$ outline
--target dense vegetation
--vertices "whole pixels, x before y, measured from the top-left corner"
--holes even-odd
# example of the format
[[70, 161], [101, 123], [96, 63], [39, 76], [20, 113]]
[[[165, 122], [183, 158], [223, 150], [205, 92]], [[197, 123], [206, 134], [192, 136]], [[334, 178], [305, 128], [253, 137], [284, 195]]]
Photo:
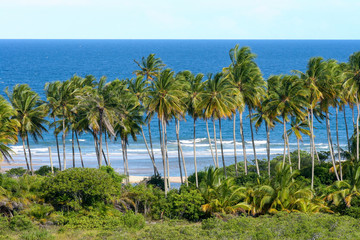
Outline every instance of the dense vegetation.
[[[136, 63], [139, 67], [134, 79], [115, 80], [107, 83], [104, 76], [98, 81], [92, 76], [81, 77], [75, 76], [64, 82], [57, 81], [46, 84], [45, 88], [47, 100], [43, 101], [28, 85], [18, 85], [5, 90], [10, 102], [0, 97], [0, 159], [11, 161], [11, 146], [21, 139], [27, 169], [12, 169], [5, 174], [0, 175], [0, 191], [1, 234], [27, 239], [50, 239], [55, 230], [57, 235], [75, 232], [79, 229], [100, 235], [91, 237], [110, 238], [117, 232], [127, 238], [166, 238], [170, 237], [187, 238], [242, 238], [246, 236], [257, 239], [280, 238], [338, 238], [339, 234], [351, 238], [358, 238], [356, 230], [359, 226], [360, 208], [359, 121], [360, 51], [351, 55], [347, 64], [315, 57], [309, 60], [306, 72], [295, 71], [292, 75], [271, 76], [265, 82], [249, 48], [235, 46], [229, 53], [231, 61], [230, 65], [204, 79], [204, 75], [183, 71], [176, 74], [152, 54]], [[137, 185], [128, 184], [129, 174], [127, 152], [130, 137], [136, 140], [138, 134], [142, 134], [154, 171], [154, 176], [149, 180]], [[28, 138], [41, 139], [48, 126], [53, 130], [57, 146], [58, 169], [43, 167], [36, 171], [33, 169], [31, 149]], [[221, 120], [230, 117], [234, 120], [233, 132], [235, 144], [235, 114], [239, 114], [244, 161], [238, 163], [234, 144], [234, 165], [226, 166], [223, 151]], [[348, 149], [340, 149], [336, 130], [337, 150], [334, 146], [330, 130], [329, 108], [335, 108], [337, 126], [339, 110], [344, 110], [346, 106], [357, 107], [357, 119], [353, 118], [353, 134], [350, 138], [347, 129]], [[167, 147], [167, 123], [174, 120], [176, 125], [180, 177], [185, 174], [185, 181], [179, 189], [170, 189], [168, 152]], [[188, 176], [179, 138], [180, 121], [187, 114], [193, 118], [195, 174]], [[212, 159], [208, 163], [214, 166], [202, 171], [197, 171], [196, 150], [196, 123], [198, 119], [205, 119]], [[99, 169], [86, 169], [77, 135], [87, 132], [93, 136]], [[150, 130], [147, 139], [142, 127], [146, 123], [150, 129], [150, 119], [156, 115], [159, 121], [159, 132], [161, 144], [163, 179], [159, 173], [154, 156]], [[124, 175], [117, 174], [111, 167], [107, 144], [120, 139], [124, 163]], [[270, 130], [278, 124], [283, 128], [284, 154], [270, 160]], [[261, 124], [265, 125], [267, 136], [267, 160], [257, 159], [254, 141], [253, 125], [258, 129]], [[326, 123], [329, 152], [317, 152], [313, 127], [315, 118]], [[248, 163], [243, 132], [243, 111], [248, 107], [254, 155], [253, 165]], [[289, 134], [295, 134], [299, 144], [304, 134], [310, 136], [310, 153], [299, 150], [291, 153], [289, 147]], [[72, 137], [72, 169], [67, 167], [65, 136], [70, 132]], [[211, 142], [208, 124], [211, 118], [215, 134], [215, 121], [218, 121], [220, 141], [220, 158], [216, 139]], [[77, 143], [82, 168], [75, 168], [75, 143]], [[62, 155], [61, 157], [58, 135], [62, 136]], [[177, 220], [185, 220], [202, 224], [182, 222], [177, 228]], [[157, 220], [166, 220], [165, 223], [145, 224]], [[159, 234], [160, 229], [166, 229], [165, 233]], [[27, 235], [17, 235], [29, 230]], [[289, 121], [292, 128], [287, 129]]]

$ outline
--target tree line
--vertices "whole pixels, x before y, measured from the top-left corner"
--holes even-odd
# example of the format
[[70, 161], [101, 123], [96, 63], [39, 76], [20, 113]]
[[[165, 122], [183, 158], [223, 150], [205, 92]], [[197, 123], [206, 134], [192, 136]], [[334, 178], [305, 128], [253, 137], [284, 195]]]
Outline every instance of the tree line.
[[[236, 177], [239, 173], [236, 140], [236, 129], [240, 131], [244, 161], [244, 174], [248, 175], [248, 161], [245, 144], [243, 114], [246, 107], [249, 112], [249, 122], [256, 172], [260, 176], [259, 165], [254, 140], [254, 126], [256, 130], [263, 124], [266, 130], [267, 144], [268, 175], [270, 178], [270, 131], [276, 124], [282, 125], [284, 146], [283, 163], [289, 162], [292, 173], [289, 143], [289, 134], [295, 134], [298, 145], [298, 169], [301, 169], [299, 142], [303, 135], [309, 135], [312, 165], [311, 176], [311, 189], [314, 185], [315, 158], [319, 158], [315, 145], [314, 124], [314, 117], [325, 121], [331, 161], [337, 180], [343, 180], [338, 131], [339, 112], [343, 111], [349, 150], [354, 161], [359, 162], [359, 122], [360, 52], [352, 53], [347, 63], [339, 63], [333, 59], [325, 60], [319, 56], [309, 59], [305, 73], [295, 69], [291, 74], [274, 75], [265, 80], [255, 60], [256, 56], [249, 48], [236, 46], [229, 51], [230, 64], [217, 73], [205, 75], [200, 73], [196, 74], [189, 71], [183, 71], [176, 73], [165, 65], [161, 59], [152, 54], [135, 62], [138, 67], [134, 78], [109, 81], [104, 76], [98, 80], [93, 76], [89, 75], [85, 77], [74, 76], [68, 80], [51, 82], [45, 85], [46, 101], [41, 100], [39, 94], [35, 92], [26, 84], [19, 84], [5, 90], [8, 100], [0, 97], [0, 148], [2, 160], [11, 160], [11, 145], [21, 140], [28, 171], [34, 172], [29, 137], [37, 141], [42, 138], [42, 133], [52, 129], [56, 142], [57, 154], [60, 170], [65, 170], [68, 164], [65, 152], [66, 148], [65, 140], [68, 133], [72, 136], [72, 164], [75, 168], [75, 141], [78, 148], [81, 164], [83, 168], [84, 166], [78, 134], [89, 133], [93, 136], [94, 146], [99, 167], [104, 163], [111, 166], [107, 142], [119, 139], [121, 143], [125, 175], [129, 177], [127, 149], [130, 137], [136, 141], [138, 135], [142, 135], [155, 175], [160, 174], [155, 159], [150, 123], [153, 117], [157, 116], [160, 139], [165, 195], [170, 187], [169, 161], [167, 143], [167, 126], [170, 121], [175, 121], [180, 177], [185, 176], [185, 184], [188, 184], [185, 160], [180, 141], [180, 123], [188, 113], [193, 119], [193, 149], [195, 172], [195, 186], [199, 187], [196, 153], [196, 122], [200, 119], [205, 120], [209, 146], [212, 156], [212, 164], [218, 169], [221, 163], [225, 178], [227, 176], [222, 138], [222, 119], [233, 119], [234, 159]], [[356, 147], [351, 147], [348, 126], [344, 109], [347, 105], [352, 109], [354, 132], [356, 139]], [[331, 134], [329, 110], [332, 106], [336, 111], [336, 135], [337, 157]], [[217, 145], [215, 121], [218, 121], [220, 146]], [[208, 123], [209, 119], [213, 124], [213, 148]], [[62, 157], [60, 151], [59, 134], [62, 138]], [[237, 114], [240, 120], [240, 126], [235, 126]], [[142, 125], [147, 125], [147, 139]], [[357, 116], [353, 117], [356, 106]], [[292, 128], [287, 129], [289, 121]]]

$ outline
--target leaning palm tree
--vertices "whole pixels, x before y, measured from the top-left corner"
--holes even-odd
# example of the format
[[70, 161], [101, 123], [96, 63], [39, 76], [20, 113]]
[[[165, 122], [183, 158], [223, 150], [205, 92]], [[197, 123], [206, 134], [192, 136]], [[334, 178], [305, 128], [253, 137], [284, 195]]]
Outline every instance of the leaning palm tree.
[[349, 90], [350, 93], [355, 101], [357, 108], [356, 129], [357, 142], [356, 155], [356, 159], [358, 163], [359, 161], [359, 131], [360, 109], [359, 96], [358, 92], [360, 91], [360, 51], [352, 54], [349, 58], [349, 69], [347, 72], [347, 79], [344, 84]]
[[314, 110], [317, 104], [323, 96], [319, 87], [319, 82], [325, 74], [326, 68], [326, 64], [321, 57], [315, 57], [308, 60], [307, 68], [306, 72], [303, 72], [295, 70], [294, 72], [298, 74], [308, 90], [308, 99], [309, 107], [308, 107], [310, 114], [309, 120], [310, 124], [310, 150], [312, 161], [312, 174], [311, 187], [313, 190], [314, 182], [315, 156], [316, 152], [314, 136]]
[[168, 170], [167, 153], [167, 148], [165, 136], [166, 136], [166, 124], [174, 114], [182, 111], [183, 101], [185, 93], [182, 89], [181, 83], [180, 81], [180, 86], [178, 81], [174, 80], [174, 72], [169, 69], [166, 69], [159, 74], [157, 78], [156, 76], [151, 83], [148, 96], [146, 100], [146, 105], [150, 112], [156, 112], [158, 117], [161, 124], [161, 129], [160, 133], [161, 137], [161, 145], [162, 155], [164, 174], [165, 195], [167, 195], [169, 180], [167, 176], [169, 176]]
[[221, 119], [226, 117], [230, 117], [236, 107], [236, 102], [233, 97], [237, 90], [227, 78], [224, 78], [222, 73], [217, 73], [215, 76], [209, 75], [209, 79], [206, 81], [205, 90], [200, 95], [201, 101], [199, 104], [204, 110], [204, 117], [209, 118], [218, 119], [219, 125], [220, 141], [222, 160], [223, 168], [225, 177], [227, 176], [226, 171], [226, 167], [225, 163], [223, 147], [222, 138]]
[[[5, 91], [16, 113], [13, 117], [15, 119], [19, 122], [19, 134], [22, 140], [25, 159], [28, 165], [30, 165], [30, 169], [33, 175], [34, 171], [33, 168], [31, 151], [29, 141], [29, 134], [37, 143], [38, 138], [42, 138], [42, 132], [47, 130], [45, 126], [49, 122], [45, 118], [48, 112], [46, 105], [40, 99], [39, 95], [33, 91], [31, 89], [27, 84], [18, 85], [20, 84], [14, 86], [11, 93], [7, 87]], [[29, 164], [28, 164], [26, 154], [25, 145], [25, 141], [26, 141], [29, 157]]]
[[17, 143], [18, 139], [17, 137], [18, 133], [18, 129], [20, 125], [18, 121], [16, 119], [12, 119], [12, 118], [16, 113], [12, 106], [1, 96], [0, 97], [0, 163], [4, 161], [5, 159], [8, 163], [12, 158], [11, 154], [14, 153], [8, 145]]
[[[282, 117], [282, 120], [284, 129], [283, 134], [284, 144], [284, 148], [283, 163], [285, 163], [286, 148], [289, 142], [288, 136], [286, 128], [286, 124], [289, 120], [289, 116], [295, 116], [301, 119], [304, 119], [306, 115], [305, 113], [305, 109], [307, 105], [307, 96], [308, 92], [304, 88], [303, 83], [295, 76], [285, 75], [277, 76], [280, 81], [279, 87], [272, 87], [269, 93], [269, 102], [267, 105], [268, 110], [275, 112]], [[288, 148], [288, 153], [290, 168], [291, 166], [291, 161], [289, 147]]]

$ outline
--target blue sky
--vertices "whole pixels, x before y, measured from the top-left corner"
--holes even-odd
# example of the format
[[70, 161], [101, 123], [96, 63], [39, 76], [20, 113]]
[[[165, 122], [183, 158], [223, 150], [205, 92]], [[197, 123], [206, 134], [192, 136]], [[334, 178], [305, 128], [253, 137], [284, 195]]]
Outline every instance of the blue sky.
[[47, 0], [0, 0], [0, 38], [71, 39], [360, 39], [360, 17], [358, 13], [360, 6], [360, 0], [206, 0]]

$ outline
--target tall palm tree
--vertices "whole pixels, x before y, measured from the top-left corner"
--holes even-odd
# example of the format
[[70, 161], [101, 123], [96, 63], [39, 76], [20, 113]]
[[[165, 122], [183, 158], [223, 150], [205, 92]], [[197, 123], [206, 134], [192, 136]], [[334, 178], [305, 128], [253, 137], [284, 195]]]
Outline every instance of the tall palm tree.
[[[144, 105], [144, 99], [145, 99], [148, 92], [149, 87], [148, 86], [149, 82], [143, 79], [145, 78], [141, 75], [140, 75], [133, 79], [127, 80], [128, 84], [128, 88], [137, 98], [140, 104]], [[151, 142], [151, 152], [148, 146], [147, 141], [142, 127], [140, 124], [141, 133], [150, 158], [152, 162], [154, 170], [154, 175], [158, 174], [158, 171], [156, 166], [154, 154]], [[148, 126], [150, 127], [150, 122]]]
[[[143, 76], [145, 77], [146, 85], [144, 85], [148, 87], [151, 81], [156, 77], [158, 77], [158, 75], [165, 66], [165, 65], [160, 58], [156, 58], [154, 54], [149, 54], [147, 58], [143, 57], [142, 56], [141, 62], [139, 62], [135, 60], [134, 61], [138, 66], [141, 69], [133, 72], [138, 76]], [[153, 112], [149, 111], [148, 110], [148, 106], [144, 105], [147, 111], [147, 121], [149, 137], [149, 140], [152, 156], [154, 160], [154, 154], [152, 141], [151, 126], [150, 122], [154, 114]], [[146, 93], [145, 96], [146, 98]]]
[[7, 87], [5, 91], [16, 113], [13, 117], [15, 119], [19, 122], [19, 134], [23, 142], [23, 148], [26, 162], [27, 162], [25, 146], [25, 140], [26, 142], [29, 156], [30, 164], [30, 169], [33, 175], [34, 171], [33, 168], [31, 151], [29, 141], [29, 136], [30, 134], [36, 143], [39, 137], [42, 139], [42, 132], [47, 130], [45, 126], [49, 122], [45, 118], [48, 112], [46, 105], [40, 99], [39, 95], [33, 91], [31, 89], [27, 84], [20, 85], [18, 84], [13, 87], [11, 93]]
[[187, 104], [186, 103], [187, 107], [188, 114], [192, 116], [193, 120], [193, 148], [195, 173], [196, 185], [197, 189], [199, 187], [197, 171], [196, 152], [196, 121], [202, 114], [202, 110], [201, 105], [198, 104], [201, 102], [201, 93], [202, 93], [204, 89], [204, 85], [202, 81], [203, 77], [203, 74], [199, 74], [195, 75], [193, 74], [189, 71], [185, 71], [181, 73], [181, 75], [187, 84], [188, 95]]
[[[278, 115], [282, 117], [284, 129], [283, 133], [284, 143], [284, 151], [283, 164], [285, 161], [286, 147], [289, 141], [287, 132], [286, 128], [286, 124], [289, 120], [289, 116], [295, 116], [301, 119], [305, 119], [306, 113], [304, 112], [307, 105], [307, 96], [308, 92], [304, 88], [304, 86], [302, 82], [298, 80], [297, 76], [284, 75], [278, 76], [280, 79], [280, 83], [279, 87], [272, 88], [269, 92], [269, 102], [266, 107], [271, 111], [277, 111]], [[289, 163], [291, 168], [291, 161], [289, 147], [288, 149]]]
[[146, 105], [150, 112], [156, 112], [158, 117], [161, 124], [161, 144], [164, 174], [165, 195], [167, 195], [169, 179], [167, 177], [167, 169], [168, 165], [166, 161], [167, 149], [165, 138], [166, 132], [166, 124], [175, 113], [181, 113], [184, 103], [182, 102], [186, 93], [182, 90], [181, 81], [179, 87], [179, 82], [174, 80], [174, 72], [169, 69], [165, 69], [156, 77], [152, 81], [150, 87]]
[[359, 129], [360, 109], [359, 96], [358, 92], [360, 91], [360, 51], [352, 54], [349, 58], [349, 69], [347, 72], [347, 79], [344, 84], [349, 90], [350, 93], [352, 94], [356, 104], [357, 108], [356, 129], [357, 140], [356, 157], [356, 161], [359, 162]]
[[114, 105], [113, 107], [112, 102], [112, 91], [106, 87], [106, 78], [102, 77], [97, 84], [96, 88], [89, 86], [84, 87], [78, 95], [77, 97], [79, 101], [77, 109], [81, 111], [85, 111], [87, 120], [89, 121], [89, 125], [92, 131], [94, 136], [95, 148], [99, 150], [97, 155], [99, 168], [102, 164], [103, 146], [103, 135], [107, 130], [111, 135], [115, 135], [113, 127], [115, 115]]
[[237, 91], [228, 79], [223, 77], [223, 73], [217, 73], [215, 76], [209, 75], [209, 78], [206, 82], [205, 90], [200, 94], [201, 102], [198, 104], [204, 109], [204, 116], [207, 118], [213, 117], [213, 119], [218, 119], [219, 124], [220, 142], [222, 157], [223, 168], [225, 177], [227, 176], [223, 148], [222, 138], [221, 119], [226, 117], [230, 117], [236, 107], [236, 102], [233, 97], [235, 91]]
[[[223, 70], [227, 78], [229, 78], [238, 91], [235, 92], [236, 108], [239, 112], [240, 128], [240, 133], [242, 140], [243, 154], [244, 158], [245, 170], [245, 174], [247, 174], [247, 157], [246, 150], [243, 127], [243, 120], [242, 116], [246, 104], [249, 109], [250, 114], [252, 109], [260, 104], [261, 96], [265, 95], [264, 87], [265, 83], [262, 79], [260, 70], [254, 60], [256, 57], [256, 55], [252, 53], [249, 47], [245, 47], [239, 48], [239, 45], [237, 45], [229, 51], [229, 55], [231, 60], [231, 63], [229, 67], [224, 69]], [[251, 121], [251, 116], [250, 121], [252, 137], [252, 142], [254, 153], [255, 162], [258, 174], [260, 174], [256, 153]], [[233, 117], [234, 122], [236, 117]]]
[[301, 168], [301, 162], [300, 145], [300, 141], [302, 141], [302, 134], [308, 135], [309, 136], [310, 135], [310, 131], [308, 130], [309, 126], [308, 121], [306, 120], [301, 120], [300, 118], [296, 117], [291, 117], [291, 127], [288, 131], [288, 133], [289, 137], [292, 133], [296, 136], [297, 141], [298, 155], [298, 170], [302, 169]]
[[303, 72], [295, 70], [294, 72], [298, 74], [308, 90], [308, 99], [310, 116], [309, 120], [310, 120], [310, 150], [312, 161], [312, 172], [311, 187], [313, 190], [314, 182], [315, 154], [316, 150], [314, 136], [314, 110], [317, 104], [323, 96], [319, 87], [319, 82], [325, 74], [326, 68], [326, 64], [321, 57], [313, 57], [308, 61], [307, 68], [306, 72]]
[[12, 118], [16, 113], [12, 106], [1, 96], [0, 97], [0, 163], [4, 161], [5, 159], [8, 163], [12, 158], [11, 154], [14, 153], [8, 145], [17, 143], [18, 139], [17, 137], [18, 133], [18, 129], [20, 125], [18, 121], [16, 119], [12, 119]]

